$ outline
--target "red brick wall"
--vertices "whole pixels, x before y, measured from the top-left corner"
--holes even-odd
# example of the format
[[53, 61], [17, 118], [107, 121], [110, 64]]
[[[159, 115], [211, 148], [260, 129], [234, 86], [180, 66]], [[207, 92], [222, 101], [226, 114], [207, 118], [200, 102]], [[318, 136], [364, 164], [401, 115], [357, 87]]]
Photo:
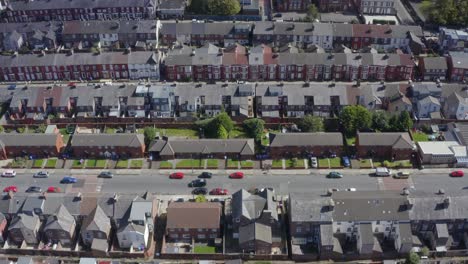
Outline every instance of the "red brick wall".
[[314, 156], [319, 156], [327, 155], [331, 152], [336, 153], [336, 155], [341, 156], [343, 153], [343, 146], [287, 146], [285, 147], [270, 147], [270, 156], [274, 159], [279, 159], [284, 158], [288, 155], [296, 155], [298, 154], [302, 155], [306, 151], [313, 153]]

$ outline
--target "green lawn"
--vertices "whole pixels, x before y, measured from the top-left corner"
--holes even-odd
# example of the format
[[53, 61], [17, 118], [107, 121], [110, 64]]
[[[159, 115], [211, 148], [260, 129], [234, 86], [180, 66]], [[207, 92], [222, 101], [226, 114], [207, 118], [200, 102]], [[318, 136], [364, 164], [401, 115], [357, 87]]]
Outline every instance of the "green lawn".
[[424, 141], [428, 141], [429, 139], [428, 140], [428, 135], [424, 133], [420, 132], [414, 132], [416, 133], [412, 133], [413, 139], [416, 142]]
[[237, 168], [238, 166], [238, 160], [236, 160], [228, 159], [227, 162], [227, 167], [233, 168]]
[[250, 160], [247, 160], [239, 162], [241, 163], [241, 167], [246, 167], [250, 168], [254, 166], [254, 162]]
[[207, 159], [207, 167], [217, 167], [218, 165], [218, 160], [216, 159]]
[[72, 167], [75, 168], [80, 167], [81, 169], [84, 165], [85, 164], [80, 164], [80, 160], [78, 158], [77, 160], [73, 160]]
[[56, 167], [57, 159], [51, 158], [53, 159], [48, 159], [45, 165], [46, 168], [54, 168]]
[[160, 136], [175, 136], [179, 137], [198, 138], [198, 131], [191, 129], [183, 129], [165, 128], [156, 128], [156, 132], [160, 132]]
[[127, 168], [128, 166], [128, 160], [119, 160], [116, 165], [116, 168]]
[[26, 160], [20, 159], [22, 160], [13, 160], [10, 165], [11, 167], [18, 168], [22, 168], [26, 166]]
[[375, 163], [376, 167], [377, 165], [379, 166], [391, 168], [401, 167], [404, 168], [408, 168], [412, 167], [412, 165], [409, 160], [399, 160], [401, 161], [396, 161], [392, 162], [388, 161], [379, 162]]
[[167, 161], [161, 161], [160, 164], [159, 168], [162, 169], [172, 169], [172, 163]]
[[282, 160], [273, 160], [272, 163], [272, 167], [275, 168], [282, 168]]
[[370, 159], [361, 159], [359, 162], [360, 166], [363, 167], [371, 167], [371, 164]]
[[287, 160], [286, 161], [286, 168], [304, 168], [304, 160], [302, 159], [297, 159], [295, 163], [293, 159], [289, 159]]
[[339, 157], [334, 157], [336, 158], [332, 158], [328, 159], [330, 160], [330, 165], [332, 168], [341, 167], [342, 165], [341, 166], [341, 161]]
[[347, 145], [350, 146], [354, 145], [356, 140], [356, 138], [354, 137], [350, 137], [352, 138], [346, 138]]
[[320, 159], [318, 160], [318, 164], [320, 168], [327, 168], [329, 167], [329, 163], [327, 158], [323, 158], [325, 159]]
[[194, 253], [199, 254], [215, 254], [216, 252], [215, 247], [209, 246], [202, 246], [198, 245], [194, 247]]
[[39, 168], [40, 166], [41, 168], [44, 163], [44, 160], [42, 159], [36, 159], [38, 160], [34, 160], [33, 165], [33, 167]]
[[137, 159], [139, 160], [131, 160], [130, 165], [131, 168], [141, 168], [143, 165], [143, 160]]
[[105, 133], [108, 134], [115, 134], [116, 133], [116, 129], [114, 128], [109, 128], [109, 127], [105, 129]]
[[234, 127], [234, 128], [230, 133], [229, 138], [247, 138], [247, 136], [244, 131], [242, 127]]
[[66, 128], [62, 128], [60, 129], [59, 130], [60, 133], [63, 137], [63, 141], [66, 146], [70, 138], [70, 134], [67, 133], [67, 129]]
[[203, 168], [203, 160], [195, 159], [183, 159], [185, 160], [180, 160], [180, 161], [176, 163], [176, 168]]
[[86, 160], [86, 167], [89, 168], [104, 168], [106, 165], [106, 160], [98, 159], [99, 160], [93, 159], [90, 159]]

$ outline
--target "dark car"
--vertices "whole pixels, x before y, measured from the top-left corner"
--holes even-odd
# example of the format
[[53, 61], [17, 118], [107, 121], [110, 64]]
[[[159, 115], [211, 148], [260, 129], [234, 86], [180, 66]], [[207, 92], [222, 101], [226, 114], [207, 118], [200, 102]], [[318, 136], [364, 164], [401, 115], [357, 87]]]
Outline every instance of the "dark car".
[[30, 187], [25, 191], [28, 193], [39, 193], [43, 190], [40, 187], [36, 186], [32, 186]]
[[113, 178], [113, 173], [109, 171], [105, 171], [101, 172], [98, 176], [100, 178]]
[[344, 156], [343, 155], [342, 160], [344, 167], [350, 167], [351, 165], [349, 158], [350, 157]]
[[198, 179], [194, 180], [187, 185], [190, 187], [202, 187], [206, 186], [206, 180], [202, 179]]
[[207, 179], [211, 179], [212, 177], [212, 173], [210, 172], [202, 172], [198, 177], [198, 178]]
[[65, 177], [61, 180], [62, 185], [63, 184], [65, 184], [76, 183], [77, 181], [77, 179], [73, 177], [67, 176]]
[[196, 188], [192, 190], [192, 194], [197, 195], [206, 195], [208, 191], [207, 190], [207, 189], [203, 187], [200, 187]]

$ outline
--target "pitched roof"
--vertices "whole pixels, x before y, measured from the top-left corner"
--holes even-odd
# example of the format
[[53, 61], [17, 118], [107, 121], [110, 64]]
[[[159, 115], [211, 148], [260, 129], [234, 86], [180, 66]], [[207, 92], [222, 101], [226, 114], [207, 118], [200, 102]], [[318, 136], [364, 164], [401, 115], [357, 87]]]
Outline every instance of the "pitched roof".
[[132, 133], [125, 134], [121, 133], [119, 134], [75, 134], [72, 139], [71, 143], [72, 147], [80, 147], [103, 146], [119, 146], [140, 147], [144, 145], [144, 135], [140, 134], [130, 134]]
[[429, 103], [435, 104], [440, 106], [441, 105], [439, 100], [436, 98], [432, 96], [428, 96], [424, 98], [418, 101], [420, 102], [417, 103], [422, 104], [431, 104]]
[[38, 216], [34, 215], [31, 216], [26, 214], [18, 214], [17, 216], [13, 217], [13, 218], [8, 228], [9, 230], [14, 229], [23, 229], [25, 228], [31, 230], [35, 230], [38, 225], [40, 224], [40, 220]]
[[100, 33], [115, 34], [139, 34], [143, 33], [150, 34], [156, 34], [157, 24], [155, 20], [129, 20], [121, 21], [117, 20], [107, 21], [97, 20], [93, 21], [89, 20], [85, 21], [79, 21], [64, 21], [63, 29], [62, 34], [66, 35], [69, 34], [96, 34]]
[[457, 68], [468, 69], [468, 56], [466, 53], [462, 52], [450, 52], [449, 54], [452, 61], [452, 64], [454, 68]]
[[272, 242], [272, 231], [270, 226], [259, 223], [250, 223], [250, 224], [243, 226], [242, 225], [239, 229], [239, 244], [241, 244], [252, 241], [257, 240], [265, 242], [271, 244]]
[[270, 134], [270, 147], [298, 146], [343, 146], [343, 138], [341, 133], [335, 133], [331, 132], [329, 133], [320, 132], [316, 133], [286, 133]]
[[378, 133], [358, 132], [357, 136], [358, 138], [358, 144], [361, 146], [391, 146], [396, 149], [405, 149], [414, 148], [414, 145], [408, 132], [392, 132]]
[[61, 205], [57, 210], [56, 214], [52, 215], [49, 216], [45, 225], [44, 230], [62, 230], [68, 232], [73, 232], [72, 227], [75, 223], [75, 219], [73, 217], [69, 212], [64, 205]]
[[39, 0], [36, 1], [25, 2], [23, 1], [13, 1], [8, 4], [8, 8], [11, 10], [35, 10], [58, 9], [80, 9], [84, 7], [92, 9], [98, 8], [117, 7], [149, 7], [157, 5], [154, 0], [83, 0], [79, 1], [59, 0], [55, 1]]
[[149, 150], [150, 151], [157, 152], [161, 155], [172, 155], [180, 153], [238, 153], [242, 155], [255, 155], [254, 139], [201, 139], [195, 140], [187, 139], [175, 140], [169, 139], [171, 140], [161, 142], [161, 140], [157, 140], [153, 142]]
[[423, 57], [424, 65], [425, 69], [447, 70], [448, 68], [447, 63], [447, 59], [444, 57]]
[[258, 195], [254, 195], [248, 192], [244, 189], [241, 189], [233, 194], [231, 203], [232, 211], [233, 218], [241, 218], [242, 216], [250, 220], [256, 219], [260, 217], [267, 204], [267, 200], [263, 197]]
[[197, 203], [195, 202], [171, 202], [167, 209], [167, 222], [166, 227], [167, 229], [178, 228], [185, 228], [196, 229], [201, 228], [212, 229], [216, 229], [220, 228], [221, 208], [222, 208], [220, 203], [214, 202]]
[[317, 197], [310, 194], [303, 194], [291, 193], [289, 197], [289, 208], [288, 208], [292, 222], [332, 222], [332, 210], [324, 210], [324, 208], [330, 204], [330, 197]]
[[459, 219], [468, 219], [468, 208], [466, 205], [468, 201], [468, 195], [464, 192], [452, 192], [449, 194], [436, 195], [432, 192], [413, 191], [409, 193], [408, 199], [413, 206], [409, 212], [410, 219], [418, 221], [425, 220], [438, 221], [436, 220]]
[[90, 213], [92, 214], [88, 215], [87, 215], [83, 222], [82, 227], [85, 230], [92, 230], [101, 231], [106, 233], [110, 233], [111, 225], [109, 217], [108, 217], [99, 205]]
[[59, 134], [42, 134], [28, 133], [24, 134], [18, 133], [0, 133], [0, 140], [3, 144], [3, 145], [7, 147], [12, 146], [39, 146], [37, 147], [45, 146], [49, 147], [52, 146], [56, 146], [57, 137], [59, 137]]

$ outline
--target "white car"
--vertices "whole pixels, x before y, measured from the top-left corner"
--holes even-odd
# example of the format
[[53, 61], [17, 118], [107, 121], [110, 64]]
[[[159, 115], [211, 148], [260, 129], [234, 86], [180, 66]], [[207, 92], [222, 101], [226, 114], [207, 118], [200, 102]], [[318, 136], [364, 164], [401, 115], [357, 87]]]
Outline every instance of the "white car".
[[2, 174], [2, 177], [15, 177], [16, 175], [16, 171], [12, 170], [6, 170], [8, 171], [4, 171]]
[[318, 166], [318, 161], [316, 157], [313, 157], [309, 160], [311, 160], [311, 167], [313, 168], [317, 168]]
[[46, 171], [40, 171], [36, 173], [32, 176], [35, 178], [47, 178], [49, 177], [49, 173]]
[[355, 188], [348, 188], [347, 191], [354, 192], [358, 190]]

